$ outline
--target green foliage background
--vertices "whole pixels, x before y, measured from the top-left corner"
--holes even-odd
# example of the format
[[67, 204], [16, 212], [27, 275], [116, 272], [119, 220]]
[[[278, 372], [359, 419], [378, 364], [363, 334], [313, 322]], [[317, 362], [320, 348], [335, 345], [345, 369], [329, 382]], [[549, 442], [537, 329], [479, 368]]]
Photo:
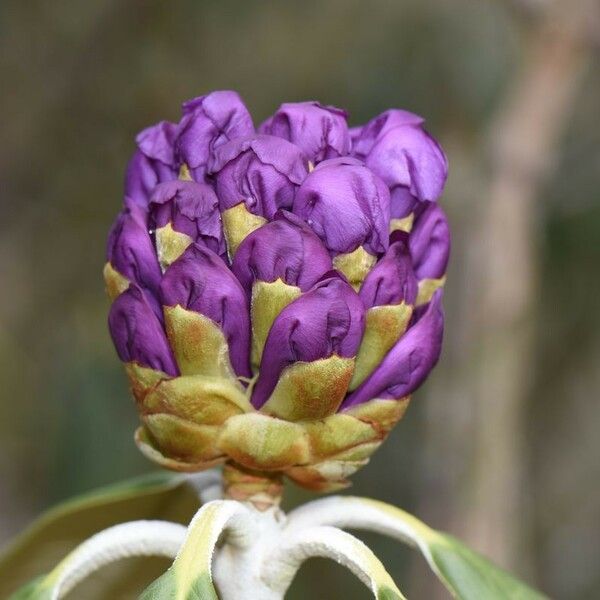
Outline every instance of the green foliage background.
[[[316, 99], [348, 108], [354, 125], [394, 105], [422, 113], [449, 153], [452, 172], [445, 200], [458, 248], [448, 276], [449, 313], [446, 352], [432, 382], [417, 394], [407, 416], [368, 467], [354, 478], [353, 494], [370, 495], [411, 510], [435, 526], [464, 536], [468, 512], [458, 520], [447, 513], [468, 509], [460, 469], [473, 460], [471, 448], [454, 444], [451, 452], [433, 456], [424, 449], [443, 447], [444, 426], [427, 407], [448, 407], [442, 383], [451, 380], [460, 391], [460, 375], [454, 368], [461, 347], [458, 314], [469, 314], [469, 306], [456, 306], [457, 288], [464, 283], [461, 248], [468, 248], [476, 233], [470, 225], [472, 182], [487, 177], [488, 167], [482, 135], [523, 59], [526, 30], [532, 17], [513, 2], [494, 0], [430, 0], [216, 1], [100, 0], [51, 2], [7, 0], [0, 4], [0, 112], [3, 116], [0, 162], [0, 543], [6, 541], [38, 512], [64, 497], [150, 469], [131, 442], [137, 418], [105, 327], [108, 306], [101, 277], [105, 236], [120, 203], [123, 170], [138, 130], [162, 118], [177, 119], [180, 101], [217, 88], [239, 89], [258, 123], [285, 100]], [[526, 466], [522, 526], [525, 535], [511, 568], [554, 598], [581, 599], [600, 596], [600, 487], [600, 405], [598, 401], [600, 350], [597, 271], [600, 263], [600, 72], [596, 45], [593, 66], [586, 70], [551, 174], [541, 190], [533, 239], [539, 258], [536, 294], [534, 360], [523, 422], [526, 444], [521, 460]], [[415, 554], [370, 535], [364, 537], [410, 597], [444, 597]], [[304, 566], [289, 598], [361, 598], [364, 591], [336, 565], [315, 560]], [[291, 488], [287, 497], [290, 507], [309, 496]], [[466, 423], [474, 408], [457, 405]]]

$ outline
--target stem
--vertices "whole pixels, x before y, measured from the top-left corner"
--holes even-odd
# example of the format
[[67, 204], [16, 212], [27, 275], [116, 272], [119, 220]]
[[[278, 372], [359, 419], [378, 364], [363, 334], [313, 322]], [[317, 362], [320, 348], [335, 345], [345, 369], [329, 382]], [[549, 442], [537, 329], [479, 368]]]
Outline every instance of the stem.
[[[246, 505], [245, 518], [237, 521], [234, 527], [228, 527], [221, 539], [222, 544], [215, 554], [212, 569], [215, 585], [222, 600], [282, 600], [283, 594], [278, 590], [273, 589], [261, 578], [265, 555], [270, 553], [278, 544], [285, 517], [276, 505], [267, 510], [256, 510], [253, 505]], [[243, 506], [236, 502], [240, 508]]]
[[223, 498], [223, 489], [221, 473], [219, 469], [210, 469], [210, 470], [187, 475], [188, 484], [193, 487], [197, 494], [201, 504], [205, 504], [211, 501]]
[[283, 488], [282, 476], [278, 473], [251, 470], [229, 461], [223, 468], [223, 478], [224, 498], [248, 503], [258, 510], [262, 512], [274, 507], [278, 507], [281, 501]]

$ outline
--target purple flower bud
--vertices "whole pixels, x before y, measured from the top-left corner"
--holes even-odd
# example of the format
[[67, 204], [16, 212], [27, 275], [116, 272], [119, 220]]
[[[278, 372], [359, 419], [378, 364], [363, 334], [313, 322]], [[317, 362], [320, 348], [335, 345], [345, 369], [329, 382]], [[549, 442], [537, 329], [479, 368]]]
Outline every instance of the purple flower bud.
[[334, 354], [343, 357], [352, 357], [356, 355], [364, 329], [364, 306], [357, 294], [347, 282], [336, 274], [322, 280], [307, 292], [283, 309], [273, 324], [267, 338], [260, 366], [260, 374], [252, 394], [252, 404], [258, 409], [266, 402], [276, 386], [279, 376], [285, 368], [299, 361], [307, 362], [329, 357]]
[[160, 287], [160, 298], [164, 306], [178, 306], [200, 313], [219, 325], [228, 343], [231, 363], [236, 373], [241, 376], [250, 376], [249, 361], [250, 333], [248, 302], [242, 286], [220, 257], [207, 248], [195, 243], [188, 248], [165, 272]]
[[412, 264], [411, 257], [408, 247], [408, 235], [402, 232], [395, 232], [391, 237], [391, 243], [386, 253], [373, 268], [366, 277], [360, 289], [359, 295], [367, 308], [384, 305], [397, 304], [403, 301], [408, 304], [414, 305], [417, 295], [418, 287]]
[[380, 176], [390, 188], [391, 196], [391, 214], [393, 218], [402, 218], [409, 214], [417, 201], [435, 201], [441, 194], [447, 177], [448, 167], [446, 156], [437, 141], [424, 130], [422, 118], [409, 112], [400, 110], [388, 110], [366, 124], [360, 131], [352, 130], [353, 142], [352, 154], [364, 160], [367, 166]]
[[215, 151], [222, 145], [231, 140], [241, 137], [246, 137], [254, 134], [254, 128], [251, 116], [239, 95], [232, 91], [216, 91], [204, 96], [198, 97], [183, 103], [183, 116], [178, 126], [176, 147], [179, 160], [187, 165], [196, 181], [203, 181], [206, 173], [212, 166]]
[[225, 255], [225, 245], [218, 206], [218, 198], [210, 186], [190, 181], [176, 180], [157, 185], [152, 195], [149, 206], [150, 218], [150, 224], [153, 229], [161, 228], [169, 224], [176, 231], [186, 235], [193, 241], [201, 243], [214, 252], [220, 255]]
[[120, 359], [124, 362], [135, 362], [142, 366], [161, 371], [173, 376], [178, 376], [178, 371], [161, 322], [155, 313], [149, 296], [133, 283], [127, 290], [118, 296], [111, 306], [108, 322], [112, 339]]
[[381, 363], [359, 387], [347, 397], [341, 408], [346, 409], [376, 398], [385, 399], [400, 399], [409, 395], [421, 385], [437, 362], [441, 352], [444, 316], [441, 306], [442, 290], [437, 290], [431, 301], [406, 332], [387, 354]]
[[332, 269], [331, 258], [318, 237], [300, 218], [286, 211], [279, 211], [275, 216], [275, 220], [262, 226], [246, 237], [237, 250], [231, 269], [249, 294], [255, 280], [271, 282], [279, 278], [286, 284], [299, 287], [302, 291], [306, 291], [311, 287], [327, 272]]
[[109, 234], [107, 245], [107, 259], [114, 269], [131, 282], [156, 293], [160, 282], [161, 272], [153, 244], [148, 231], [148, 217], [146, 211], [137, 205], [133, 205], [122, 210], [113, 225]]
[[350, 139], [347, 124], [347, 112], [330, 106], [324, 106], [317, 102], [283, 103], [277, 112], [260, 126], [259, 132], [283, 138], [299, 146], [311, 162], [317, 163], [327, 159], [348, 155], [350, 148]]
[[221, 204], [221, 210], [225, 210], [243, 202], [250, 213], [271, 219], [279, 208], [291, 209], [296, 190], [307, 175], [307, 160], [300, 148], [284, 139], [266, 135], [258, 135], [234, 140], [220, 147], [215, 154], [214, 169], [216, 191]]
[[321, 239], [332, 254], [350, 253], [362, 245], [370, 253], [374, 255], [385, 252], [388, 246], [389, 224], [390, 218], [389, 191], [381, 179], [357, 160], [351, 158], [330, 159], [321, 163], [310, 173], [298, 190], [293, 205], [293, 212], [305, 220]]
[[176, 168], [173, 147], [177, 125], [166, 121], [161, 122], [145, 129], [136, 136], [137, 149], [127, 167], [125, 178], [125, 191], [126, 204], [134, 204], [145, 207], [152, 191], [158, 183], [176, 179], [178, 174]]
[[450, 248], [450, 232], [448, 222], [443, 210], [439, 205], [431, 203], [418, 207], [415, 213], [415, 220], [409, 238], [409, 246], [415, 271], [419, 280], [428, 278], [433, 279], [441, 278], [445, 274], [449, 258]]
[[235, 92], [219, 91], [185, 102], [180, 124], [162, 122], [141, 132], [126, 177], [125, 207], [111, 231], [103, 274], [113, 305], [108, 319], [112, 338], [127, 371], [143, 422], [135, 437], [142, 451], [165, 467], [185, 471], [201, 470], [221, 461], [254, 471], [278, 471], [307, 488], [324, 491], [347, 485], [346, 477], [364, 463], [405, 411], [409, 395], [424, 381], [440, 355], [443, 326], [441, 301], [449, 250], [448, 222], [436, 202], [448, 173], [445, 155], [423, 128], [423, 119], [406, 111], [390, 110], [362, 127], [348, 129], [345, 111], [313, 102], [285, 103], [255, 132], [248, 110]]

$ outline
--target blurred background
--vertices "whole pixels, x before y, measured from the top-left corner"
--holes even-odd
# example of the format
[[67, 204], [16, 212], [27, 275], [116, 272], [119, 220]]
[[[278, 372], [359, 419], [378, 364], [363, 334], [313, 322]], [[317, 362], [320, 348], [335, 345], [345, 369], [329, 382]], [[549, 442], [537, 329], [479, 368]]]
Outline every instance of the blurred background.
[[[556, 599], [600, 598], [600, 282], [600, 19], [597, 1], [422, 0], [186, 1], [131, 0], [37, 1], [4, 0], [0, 5], [0, 46], [2, 137], [0, 159], [0, 546], [45, 508], [65, 497], [151, 469], [135, 448], [131, 437], [137, 421], [122, 369], [109, 340], [106, 325], [107, 305], [101, 273], [106, 233], [120, 205], [123, 172], [137, 131], [163, 118], [177, 120], [181, 101], [217, 89], [237, 89], [259, 123], [283, 101], [315, 99], [347, 108], [355, 125], [390, 107], [402, 107], [423, 115], [449, 155], [451, 174], [442, 202], [452, 224], [454, 245], [446, 292], [447, 332], [442, 360], [402, 421], [368, 467], [355, 477], [351, 493], [374, 496], [412, 511], [435, 527], [448, 530]], [[375, 536], [364, 536], [410, 598], [446, 598], [416, 553]], [[365, 590], [335, 564], [312, 559], [303, 568], [289, 593], [289, 598], [367, 598]], [[288, 507], [309, 496], [289, 488]]]

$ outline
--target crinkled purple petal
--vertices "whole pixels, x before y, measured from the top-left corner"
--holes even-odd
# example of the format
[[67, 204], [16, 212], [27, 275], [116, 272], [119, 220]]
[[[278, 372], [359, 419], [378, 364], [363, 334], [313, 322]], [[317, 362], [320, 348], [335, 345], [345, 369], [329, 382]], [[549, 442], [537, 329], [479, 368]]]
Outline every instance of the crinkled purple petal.
[[355, 159], [349, 158], [341, 158], [322, 162], [311, 172], [297, 191], [293, 206], [293, 212], [305, 220], [320, 238], [331, 253], [335, 254], [352, 252], [362, 245], [369, 253], [376, 254], [385, 252], [388, 246], [388, 237], [390, 217], [390, 198], [388, 189], [381, 179]]
[[[364, 160], [367, 166], [383, 179], [390, 189], [392, 197], [392, 217], [404, 217], [407, 213], [407, 191], [415, 201], [435, 201], [441, 194], [447, 177], [448, 167], [446, 156], [438, 142], [423, 129], [423, 119], [405, 111], [392, 110], [384, 113], [366, 125], [353, 141], [353, 154]], [[398, 188], [405, 191], [401, 194], [394, 194]]]
[[391, 243], [386, 253], [371, 270], [366, 277], [360, 289], [359, 294], [367, 308], [383, 305], [397, 304], [403, 301], [412, 306], [415, 302], [418, 290], [417, 280], [413, 269], [411, 256], [408, 247], [408, 235], [402, 232], [395, 232], [390, 239]]
[[391, 399], [400, 399], [412, 393], [421, 385], [437, 362], [441, 352], [444, 319], [441, 305], [442, 291], [438, 289], [424, 311], [388, 353], [381, 363], [365, 381], [352, 393], [347, 397], [342, 406], [342, 410], [376, 398]]
[[268, 134], [286, 139], [301, 148], [309, 160], [316, 164], [326, 159], [347, 155], [350, 149], [350, 139], [347, 124], [347, 112], [334, 107], [321, 105], [317, 101], [302, 102], [282, 104], [275, 114], [263, 123], [259, 128], [260, 133]]
[[161, 273], [154, 246], [148, 231], [148, 217], [146, 211], [137, 205], [133, 204], [121, 212], [114, 223], [109, 234], [107, 245], [107, 259], [115, 270], [132, 282], [155, 293], [160, 283]]
[[440, 278], [445, 274], [449, 259], [451, 239], [449, 225], [445, 213], [439, 205], [432, 203], [428, 203], [419, 206], [415, 212], [415, 220], [409, 238], [409, 246], [412, 257], [414, 269], [418, 279], [433, 278]]
[[329, 159], [318, 164], [314, 169], [315, 172], [321, 169], [334, 167], [337, 166], [355, 166], [364, 167], [365, 165], [364, 161], [356, 157], [350, 156], [343, 156]]
[[322, 280], [307, 292], [283, 309], [274, 322], [267, 338], [261, 362], [259, 377], [253, 391], [252, 404], [258, 409], [267, 401], [273, 391], [282, 372], [288, 366], [299, 361], [313, 361], [328, 357], [334, 354], [345, 357], [355, 356], [364, 332], [364, 305], [354, 290], [343, 278], [334, 275]]
[[137, 286], [132, 284], [128, 289], [117, 297], [111, 306], [108, 320], [110, 333], [120, 359], [124, 362], [134, 361], [143, 366], [162, 371], [172, 376], [178, 376], [178, 370], [173, 356], [162, 324], [154, 312], [149, 296]]
[[189, 167], [192, 174], [197, 181], [202, 181], [207, 171], [211, 169], [215, 151], [221, 146], [231, 140], [242, 137], [246, 137], [254, 134], [254, 127], [251, 116], [241, 98], [235, 91], [217, 91], [209, 94], [192, 99], [183, 104], [183, 116], [178, 126], [176, 148], [178, 159]]
[[160, 184], [153, 191], [149, 205], [150, 221], [150, 228], [160, 228], [170, 223], [174, 230], [187, 235], [195, 241], [200, 242], [213, 251], [222, 256], [226, 251], [222, 228], [217, 196], [209, 185], [188, 181], [176, 180]]
[[145, 207], [152, 191], [158, 183], [171, 180], [177, 178], [173, 147], [176, 125], [165, 120], [155, 125], [147, 128], [140, 132], [136, 138], [138, 148], [129, 162], [126, 170], [125, 181], [125, 196], [127, 206], [131, 203]]
[[233, 207], [243, 201], [250, 212], [271, 219], [279, 208], [291, 209], [296, 190], [307, 175], [307, 160], [300, 148], [284, 139], [266, 135], [257, 135], [247, 138], [234, 140], [220, 147], [215, 154], [214, 168], [215, 188], [223, 210]]
[[420, 116], [405, 110], [397, 109], [391, 109], [382, 113], [363, 126], [353, 127], [350, 131], [352, 142], [352, 155], [364, 160], [371, 151], [376, 143], [387, 133], [394, 128], [408, 126], [420, 126], [424, 124], [425, 120]]
[[166, 270], [160, 286], [160, 298], [164, 306], [179, 306], [199, 313], [209, 318], [221, 327], [229, 346], [230, 359], [235, 372], [241, 376], [250, 376], [249, 359], [250, 337], [249, 308], [247, 298], [241, 285], [220, 257], [209, 249], [196, 243], [192, 245], [173, 263]]
[[136, 142], [140, 150], [149, 158], [160, 162], [166, 165], [173, 165], [175, 162], [173, 146], [177, 129], [177, 125], [167, 121], [162, 121], [154, 125], [149, 127], [141, 131], [136, 137]]
[[407, 188], [414, 197], [422, 201], [434, 201], [441, 195], [447, 175], [447, 163], [446, 158], [439, 144], [428, 134], [423, 129], [415, 127], [404, 127], [391, 130], [376, 144], [365, 160], [366, 164], [383, 178], [386, 183], [392, 188], [398, 186]]
[[247, 236], [238, 247], [232, 265], [232, 270], [247, 292], [251, 293], [253, 283], [257, 280], [271, 282], [279, 278], [289, 285], [298, 286], [302, 291], [306, 291], [311, 287], [327, 272], [332, 269], [332, 262], [329, 254], [316, 234], [298, 217], [287, 211], [278, 211], [275, 216], [275, 220], [264, 225]]

